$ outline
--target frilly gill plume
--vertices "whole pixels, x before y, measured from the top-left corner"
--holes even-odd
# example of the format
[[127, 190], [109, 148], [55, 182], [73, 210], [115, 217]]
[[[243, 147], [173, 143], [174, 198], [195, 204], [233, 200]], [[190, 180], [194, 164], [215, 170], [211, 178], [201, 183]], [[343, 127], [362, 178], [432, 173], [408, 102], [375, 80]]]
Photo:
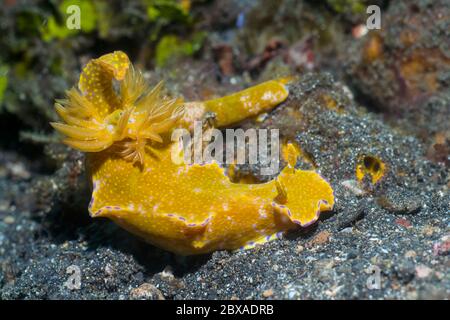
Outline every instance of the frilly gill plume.
[[[149, 143], [164, 143], [161, 135], [171, 130], [182, 115], [184, 110], [182, 99], [170, 99], [161, 93], [163, 86], [162, 82], [150, 89], [140, 71], [136, 70], [130, 63], [126, 55], [121, 52], [115, 52], [101, 58], [93, 60], [85, 67], [80, 78], [79, 90], [72, 88], [66, 94], [66, 99], [58, 100], [55, 105], [56, 111], [64, 123], [50, 123], [54, 128], [65, 136], [64, 143], [83, 152], [98, 152], [108, 149], [130, 162], [143, 164], [145, 149]], [[119, 96], [113, 91], [113, 80], [120, 81]]]

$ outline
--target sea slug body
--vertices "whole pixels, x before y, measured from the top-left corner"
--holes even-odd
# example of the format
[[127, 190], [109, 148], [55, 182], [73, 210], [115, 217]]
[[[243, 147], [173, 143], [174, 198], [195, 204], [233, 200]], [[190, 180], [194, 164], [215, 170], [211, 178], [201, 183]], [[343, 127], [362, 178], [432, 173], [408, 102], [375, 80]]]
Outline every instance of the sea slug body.
[[[294, 163], [289, 163], [276, 178], [266, 183], [254, 184], [232, 183], [223, 168], [216, 162], [204, 164], [177, 164], [172, 161], [170, 134], [175, 128], [181, 127], [191, 130], [194, 120], [200, 120], [208, 113], [214, 113], [214, 126], [219, 127], [227, 126], [270, 110], [285, 100], [289, 92], [282, 81], [273, 80], [225, 97], [204, 102], [185, 102], [181, 99], [170, 99], [161, 95], [162, 85], [150, 90], [139, 72], [133, 68], [125, 53], [118, 51], [93, 60], [83, 69], [78, 88], [69, 90], [67, 99], [58, 101], [55, 108], [65, 123], [53, 123], [54, 128], [64, 135], [66, 144], [87, 153], [87, 166], [92, 180], [93, 190], [89, 210], [92, 217], [107, 217], [131, 232], [140, 236], [153, 244], [181, 255], [200, 254], [222, 249], [233, 250], [245, 247], [250, 247], [278, 238], [282, 232], [310, 224], [317, 220], [320, 212], [332, 209], [334, 204], [333, 189], [317, 172], [294, 169]], [[121, 86], [118, 94], [113, 88], [112, 81], [118, 81]]]

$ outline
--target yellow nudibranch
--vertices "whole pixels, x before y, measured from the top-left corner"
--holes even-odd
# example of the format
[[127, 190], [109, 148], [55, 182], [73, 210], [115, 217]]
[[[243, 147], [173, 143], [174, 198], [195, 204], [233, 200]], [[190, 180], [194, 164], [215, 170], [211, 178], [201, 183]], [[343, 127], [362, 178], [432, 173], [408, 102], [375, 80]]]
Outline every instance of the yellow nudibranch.
[[207, 114], [214, 114], [214, 125], [218, 127], [228, 126], [270, 110], [285, 100], [288, 95], [284, 80], [272, 80], [228, 96], [204, 102], [185, 102], [181, 99], [170, 99], [162, 95], [162, 84], [149, 88], [140, 72], [134, 69], [125, 53], [117, 51], [90, 61], [83, 70], [78, 86], [68, 91], [66, 99], [57, 101], [55, 108], [64, 123], [52, 123], [53, 127], [66, 137], [63, 143], [87, 153], [87, 168], [92, 180], [93, 190], [89, 210], [92, 217], [108, 217], [124, 228], [155, 245], [182, 255], [200, 254], [223, 249], [232, 250], [249, 247], [278, 238], [283, 232], [315, 222], [322, 211], [331, 210], [334, 204], [333, 189], [317, 172], [294, 169], [295, 161], [289, 160], [287, 165], [275, 179], [265, 183], [255, 184], [232, 183], [223, 168], [216, 162], [204, 164], [177, 164], [170, 159], [173, 142], [168, 138], [175, 128], [192, 129], [194, 121], [204, 119]]

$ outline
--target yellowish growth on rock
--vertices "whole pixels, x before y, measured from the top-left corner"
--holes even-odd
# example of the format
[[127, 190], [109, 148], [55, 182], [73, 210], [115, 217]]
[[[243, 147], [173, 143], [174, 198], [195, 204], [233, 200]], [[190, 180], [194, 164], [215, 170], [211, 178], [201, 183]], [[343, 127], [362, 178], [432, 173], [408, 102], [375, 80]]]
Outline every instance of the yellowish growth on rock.
[[371, 63], [378, 59], [382, 56], [383, 52], [383, 41], [381, 37], [377, 34], [373, 34], [369, 39], [365, 45], [363, 51], [363, 57], [366, 62]]
[[298, 160], [299, 160], [303, 163], [305, 163], [309, 164], [313, 167], [315, 167], [314, 161], [313, 160], [310, 155], [309, 155], [302, 150], [298, 144], [292, 142], [286, 141], [281, 145], [281, 155], [283, 159], [286, 163], [292, 167], [296, 165]]
[[366, 175], [370, 176], [372, 184], [375, 184], [385, 175], [386, 167], [385, 163], [378, 158], [373, 156], [365, 155], [360, 157], [356, 166], [356, 176], [358, 181], [362, 181]]
[[[182, 99], [171, 99], [162, 95], [162, 85], [149, 89], [139, 72], [133, 69], [126, 55], [122, 52], [115, 52], [90, 61], [80, 77], [79, 90], [73, 89], [68, 92], [67, 99], [56, 104], [56, 110], [65, 123], [53, 123], [54, 128], [66, 136], [65, 143], [87, 153], [87, 167], [94, 185], [89, 210], [92, 217], [108, 217], [120, 225], [156, 245], [182, 255], [199, 254], [221, 249], [233, 249], [246, 248], [278, 238], [281, 232], [314, 223], [322, 211], [332, 209], [334, 202], [333, 189], [317, 172], [296, 170], [294, 161], [295, 153], [289, 146], [288, 164], [275, 179], [265, 183], [255, 184], [233, 183], [225, 173], [225, 169], [215, 162], [207, 164], [178, 164], [172, 161], [171, 152], [175, 142], [168, 141], [167, 135], [177, 127], [191, 128], [194, 121], [200, 119], [211, 112], [215, 113], [215, 124], [219, 126], [230, 125], [274, 108], [287, 97], [288, 92], [282, 81], [270, 81], [226, 97], [204, 102], [185, 103]], [[119, 81], [120, 89], [118, 94], [113, 90], [112, 81]]]
[[322, 96], [323, 102], [324, 100], [325, 105], [328, 109], [333, 110], [339, 113], [343, 113], [345, 111], [344, 106], [340, 105], [336, 100], [336, 99], [329, 95], [326, 94]]

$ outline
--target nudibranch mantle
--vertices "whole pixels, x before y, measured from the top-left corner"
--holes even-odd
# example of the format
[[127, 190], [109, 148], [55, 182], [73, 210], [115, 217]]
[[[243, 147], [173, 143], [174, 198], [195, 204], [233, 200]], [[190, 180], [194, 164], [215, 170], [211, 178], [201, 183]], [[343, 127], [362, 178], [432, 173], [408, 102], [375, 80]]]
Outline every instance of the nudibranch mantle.
[[[161, 98], [160, 85], [152, 90], [148, 89], [140, 73], [134, 70], [124, 52], [114, 52], [93, 60], [85, 67], [80, 77], [79, 90], [73, 89], [68, 92], [68, 99], [62, 100], [56, 105], [57, 111], [65, 123], [52, 123], [54, 127], [67, 137], [64, 143], [87, 153], [87, 167], [92, 180], [93, 190], [89, 210], [92, 217], [107, 217], [131, 232], [158, 246], [181, 255], [201, 254], [223, 249], [232, 250], [249, 247], [278, 238], [282, 232], [314, 223], [322, 211], [331, 210], [334, 204], [333, 189], [317, 172], [296, 170], [290, 162], [274, 180], [259, 184], [232, 183], [223, 168], [216, 162], [205, 164], [175, 164], [171, 158], [172, 145], [177, 142], [167, 141], [167, 134], [177, 127], [191, 128], [193, 121], [201, 119], [207, 112], [214, 112], [216, 127], [223, 127], [274, 108], [286, 98], [288, 93], [282, 80], [273, 80], [223, 98], [202, 102], [185, 102], [180, 99]], [[113, 89], [112, 81], [119, 81], [121, 86], [118, 94]]]

